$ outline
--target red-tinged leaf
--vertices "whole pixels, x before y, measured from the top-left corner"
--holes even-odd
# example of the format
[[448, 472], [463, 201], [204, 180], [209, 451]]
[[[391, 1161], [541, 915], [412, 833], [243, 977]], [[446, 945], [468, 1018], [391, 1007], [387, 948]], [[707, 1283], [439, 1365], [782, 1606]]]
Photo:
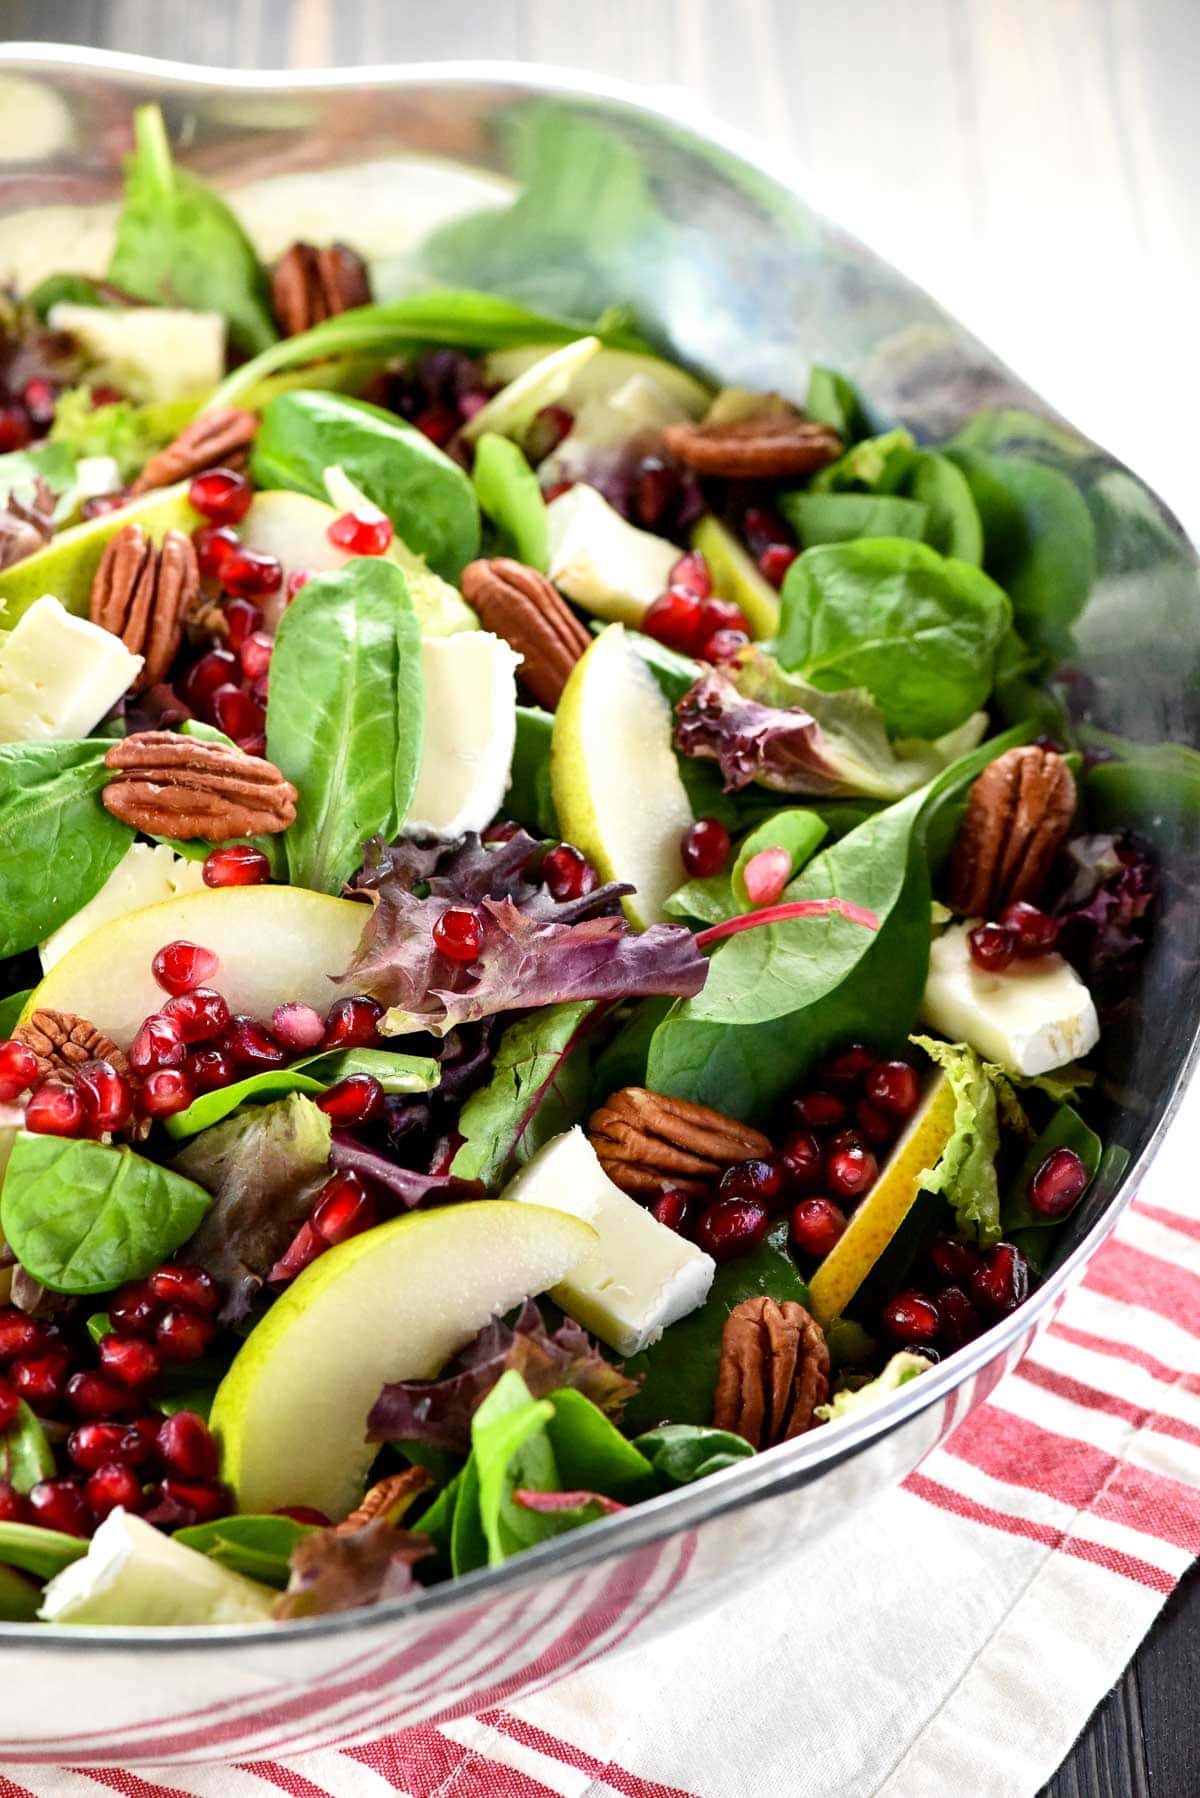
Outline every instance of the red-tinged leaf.
[[540, 1515], [566, 1519], [579, 1524], [595, 1521], [602, 1517], [619, 1513], [629, 1508], [602, 1494], [581, 1490], [563, 1492], [516, 1489], [513, 1494], [513, 1501], [521, 1508]]
[[879, 921], [874, 912], [838, 897], [828, 899], [790, 902], [769, 906], [725, 920], [698, 933], [695, 940], [698, 947], [703, 948], [749, 929], [804, 918], [816, 917], [835, 913], [871, 931], [878, 931]]

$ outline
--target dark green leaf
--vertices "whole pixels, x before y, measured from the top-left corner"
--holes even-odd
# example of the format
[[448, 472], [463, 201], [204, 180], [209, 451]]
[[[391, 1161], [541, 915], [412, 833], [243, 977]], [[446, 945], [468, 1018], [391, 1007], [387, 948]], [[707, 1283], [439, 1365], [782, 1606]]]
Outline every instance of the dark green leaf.
[[491, 1079], [468, 1098], [458, 1118], [458, 1132], [464, 1139], [450, 1170], [459, 1177], [480, 1179], [490, 1187], [501, 1184], [545, 1142], [580, 1121], [587, 1109], [588, 1059], [582, 1036], [595, 1006], [584, 1002], [549, 1005], [507, 1027], [493, 1061]]
[[925, 506], [927, 519], [923, 534], [925, 541], [939, 553], [979, 566], [983, 560], [983, 532], [978, 510], [965, 475], [948, 457], [936, 452], [924, 451], [917, 454], [907, 472], [902, 491], [909, 499]]
[[251, 473], [259, 487], [292, 489], [326, 500], [324, 470], [338, 465], [352, 483], [390, 518], [400, 538], [438, 573], [453, 581], [480, 549], [479, 508], [472, 485], [465, 472], [419, 430], [396, 415], [359, 399], [316, 390], [281, 394], [267, 405], [252, 449]]
[[83, 1557], [87, 1550], [87, 1543], [81, 1538], [36, 1526], [0, 1521], [0, 1564], [16, 1567], [32, 1574], [41, 1580], [48, 1580], [74, 1561]]
[[246, 233], [225, 203], [193, 174], [174, 165], [159, 107], [151, 105], [138, 108], [134, 115], [135, 151], [125, 164], [125, 200], [117, 222], [115, 246], [107, 274], [112, 283], [128, 293], [153, 303], [219, 312], [227, 319], [232, 342], [251, 356], [273, 344], [277, 337], [266, 278]]
[[477, 441], [472, 476], [479, 505], [500, 534], [493, 553], [515, 556], [519, 561], [544, 573], [548, 560], [546, 507], [538, 480], [518, 444], [493, 432], [484, 432]]
[[28, 1494], [39, 1481], [52, 1477], [55, 1471], [55, 1460], [42, 1424], [26, 1403], [20, 1400], [16, 1422], [0, 1438], [0, 1478], [8, 1481], [19, 1493]]
[[234, 1515], [209, 1523], [186, 1527], [175, 1532], [174, 1540], [205, 1555], [230, 1570], [279, 1589], [287, 1587], [292, 1552], [298, 1542], [313, 1531], [314, 1526], [299, 1523], [289, 1518], [272, 1515]]
[[111, 306], [116, 302], [102, 284], [85, 275], [64, 272], [48, 275], [25, 296], [24, 304], [44, 322], [52, 306], [61, 302], [73, 303], [96, 307]]
[[516, 733], [510, 785], [503, 804], [504, 815], [523, 825], [535, 836], [557, 838], [560, 834], [550, 785], [549, 756], [553, 716], [539, 708], [517, 705], [516, 710]]
[[1058, 1148], [1069, 1148], [1080, 1157], [1091, 1181], [1099, 1169], [1103, 1148], [1101, 1140], [1083, 1121], [1070, 1105], [1062, 1105], [1055, 1112], [1046, 1127], [1032, 1145], [1004, 1195], [1001, 1215], [1005, 1235], [1017, 1230], [1044, 1230], [1057, 1227], [1071, 1212], [1050, 1220], [1035, 1212], [1029, 1202], [1029, 1187], [1042, 1162]]
[[585, 1489], [629, 1503], [648, 1495], [653, 1488], [653, 1471], [647, 1458], [590, 1399], [576, 1389], [564, 1388], [549, 1395], [554, 1414], [545, 1424], [563, 1490]]
[[436, 1060], [380, 1050], [363, 1049], [347, 1051], [324, 1051], [300, 1058], [287, 1067], [269, 1070], [199, 1096], [186, 1109], [165, 1119], [167, 1134], [177, 1139], [193, 1136], [234, 1113], [242, 1104], [269, 1102], [292, 1092], [315, 1094], [356, 1073], [366, 1073], [379, 1081], [385, 1092], [396, 1094], [427, 1092], [439, 1083], [440, 1069]]
[[483, 1529], [480, 1508], [480, 1484], [477, 1464], [473, 1454], [454, 1483], [454, 1499], [449, 1523], [451, 1568], [455, 1577], [489, 1564], [489, 1544]]
[[36, 1621], [42, 1598], [40, 1586], [8, 1566], [0, 1565], [0, 1620], [30, 1622]]
[[688, 1484], [752, 1456], [755, 1451], [750, 1443], [734, 1433], [705, 1426], [682, 1424], [668, 1424], [644, 1433], [635, 1439], [633, 1446], [651, 1463], [654, 1473], [665, 1485], [676, 1486]]
[[926, 505], [892, 494], [797, 492], [780, 495], [779, 508], [796, 533], [802, 547], [880, 537], [919, 540], [925, 539], [929, 514]]
[[[133, 841], [134, 831], [107, 812], [98, 797], [110, 774], [104, 765], [105, 741], [75, 741], [0, 744], [0, 958], [37, 945], [95, 896]], [[46, 879], [47, 869], [53, 869], [54, 879]]]
[[865, 435], [869, 427], [859, 395], [851, 382], [838, 372], [821, 366], [811, 368], [804, 406], [805, 414], [810, 418], [829, 425], [847, 444]]
[[10, 1037], [31, 995], [33, 988], [8, 995], [0, 1001], [0, 1040]]
[[765, 849], [783, 848], [791, 859], [790, 882], [811, 859], [827, 835], [827, 827], [817, 810], [803, 807], [782, 809], [750, 832], [739, 845], [731, 876], [731, 895], [736, 911], [751, 909], [751, 901], [745, 885], [745, 870], [748, 863]]
[[20, 1263], [32, 1277], [54, 1291], [79, 1294], [104, 1292], [149, 1274], [195, 1232], [209, 1206], [209, 1195], [193, 1182], [132, 1152], [101, 1143], [20, 1132], [15, 1139], [0, 1195], [0, 1226]]
[[798, 556], [785, 577], [776, 654], [783, 665], [824, 691], [865, 687], [875, 699], [891, 732], [900, 737], [933, 739], [955, 728], [984, 703], [991, 689], [995, 653], [1012, 620], [1005, 593], [977, 567], [939, 555], [924, 544], [881, 538], [817, 547]]
[[[513, 1491], [518, 1488], [546, 1491], [563, 1489], [546, 1428], [555, 1411], [549, 1400], [532, 1400], [520, 1375], [512, 1371], [505, 1373], [475, 1413], [472, 1423], [472, 1455], [468, 1466], [474, 1465], [478, 1482], [478, 1511], [490, 1565], [497, 1565], [562, 1529], [560, 1521], [528, 1512], [513, 1502]], [[466, 1494], [461, 1491], [454, 1529], [457, 1537]]]
[[267, 721], [267, 754], [299, 791], [297, 817], [283, 839], [292, 883], [335, 894], [361, 863], [363, 843], [377, 833], [389, 842], [396, 836], [412, 797], [421, 756], [423, 700], [419, 629], [403, 573], [392, 563], [376, 558], [355, 558], [336, 572], [316, 577], [301, 590], [280, 620], [272, 662]]
[[913, 438], [907, 430], [896, 429], [878, 436], [862, 439], [835, 462], [821, 469], [812, 479], [811, 490], [817, 492], [868, 492], [886, 494], [900, 491], [913, 462], [916, 452]]

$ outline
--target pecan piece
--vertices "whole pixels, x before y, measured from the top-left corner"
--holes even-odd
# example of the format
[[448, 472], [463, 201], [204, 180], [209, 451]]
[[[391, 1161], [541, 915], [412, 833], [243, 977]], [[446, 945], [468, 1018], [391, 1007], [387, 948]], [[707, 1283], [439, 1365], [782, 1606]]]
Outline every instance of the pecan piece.
[[473, 561], [462, 571], [461, 588], [465, 599], [476, 611], [484, 628], [504, 638], [524, 659], [519, 678], [539, 704], [554, 710], [571, 670], [591, 643], [591, 636], [545, 576], [515, 559], [502, 557]]
[[630, 1086], [615, 1093], [590, 1117], [588, 1129], [593, 1148], [611, 1181], [634, 1197], [657, 1196], [667, 1185], [693, 1198], [708, 1192], [728, 1166], [748, 1158], [770, 1156], [772, 1143], [762, 1133], [707, 1107]]
[[1076, 804], [1075, 782], [1067, 762], [1054, 751], [1031, 745], [1010, 749], [986, 767], [971, 788], [967, 810], [952, 852], [949, 876], [949, 902], [959, 915], [995, 918], [1010, 903], [1038, 898], [1055, 857], [1068, 836]]
[[133, 495], [171, 485], [215, 465], [230, 466], [251, 443], [259, 423], [255, 414], [237, 406], [227, 406], [203, 413], [189, 423], [175, 439], [150, 459], [128, 490]]
[[164, 680], [179, 650], [186, 616], [199, 594], [199, 572], [195, 548], [186, 533], [172, 529], [165, 533], [160, 548], [150, 543], [141, 524], [129, 523], [119, 530], [107, 545], [93, 581], [90, 600], [90, 620], [120, 638], [128, 650], [145, 658], [132, 690], [139, 692]]
[[805, 1308], [792, 1300], [780, 1305], [768, 1296], [747, 1299], [733, 1309], [724, 1325], [713, 1415], [714, 1427], [740, 1434], [758, 1450], [801, 1436], [812, 1426], [814, 1409], [828, 1399], [830, 1358], [822, 1329]]
[[272, 273], [272, 300], [277, 321], [284, 336], [294, 336], [333, 316], [369, 303], [371, 296], [366, 264], [353, 250], [340, 242], [318, 248], [298, 240], [279, 258]]
[[12, 1037], [25, 1044], [37, 1056], [43, 1077], [64, 1073], [69, 1074], [89, 1060], [107, 1060], [120, 1074], [129, 1077], [129, 1065], [125, 1056], [115, 1043], [88, 1020], [75, 1014], [47, 1009], [33, 1011], [28, 1019], [13, 1030]]
[[702, 475], [738, 479], [765, 479], [806, 475], [836, 460], [844, 448], [841, 439], [829, 426], [794, 413], [789, 417], [773, 411], [724, 422], [670, 425], [663, 431], [664, 441], [672, 454]]
[[104, 758], [112, 776], [102, 791], [102, 801], [111, 814], [149, 835], [221, 842], [231, 838], [283, 831], [295, 818], [296, 791], [275, 765], [265, 759], [222, 744], [162, 731], [143, 731], [114, 743]]
[[346, 1534], [380, 1518], [394, 1528], [399, 1523], [417, 1497], [430, 1488], [434, 1482], [428, 1471], [419, 1467], [411, 1467], [377, 1482], [369, 1488], [360, 1504], [334, 1527], [337, 1534]]

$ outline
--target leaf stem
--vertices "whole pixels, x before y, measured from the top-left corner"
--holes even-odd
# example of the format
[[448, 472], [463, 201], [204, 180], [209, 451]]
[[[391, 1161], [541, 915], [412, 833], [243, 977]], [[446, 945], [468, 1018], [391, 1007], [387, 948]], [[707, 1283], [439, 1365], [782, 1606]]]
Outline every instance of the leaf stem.
[[696, 947], [703, 948], [749, 929], [799, 918], [837, 914], [871, 931], [878, 931], [880, 921], [874, 912], [837, 897], [827, 899], [790, 902], [769, 906], [722, 921], [697, 933], [695, 937]]

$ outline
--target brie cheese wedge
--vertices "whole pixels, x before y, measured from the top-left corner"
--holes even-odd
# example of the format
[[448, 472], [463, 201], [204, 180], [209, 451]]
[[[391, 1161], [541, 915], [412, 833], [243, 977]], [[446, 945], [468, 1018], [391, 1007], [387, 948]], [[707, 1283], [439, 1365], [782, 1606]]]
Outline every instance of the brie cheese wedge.
[[142, 667], [143, 659], [128, 652], [118, 636], [66, 611], [57, 599], [46, 595], [29, 607], [0, 646], [0, 742], [76, 739], [86, 737], [130, 687]]
[[1047, 1073], [1087, 1054], [1099, 1041], [1099, 1024], [1091, 994], [1070, 965], [1056, 953], [1028, 961], [1014, 960], [1005, 971], [993, 973], [979, 968], [971, 957], [968, 937], [977, 920], [947, 928], [931, 945], [929, 973], [921, 1005], [922, 1021], [949, 1040], [966, 1042], [982, 1056], [1010, 1072], [1030, 1076]]

